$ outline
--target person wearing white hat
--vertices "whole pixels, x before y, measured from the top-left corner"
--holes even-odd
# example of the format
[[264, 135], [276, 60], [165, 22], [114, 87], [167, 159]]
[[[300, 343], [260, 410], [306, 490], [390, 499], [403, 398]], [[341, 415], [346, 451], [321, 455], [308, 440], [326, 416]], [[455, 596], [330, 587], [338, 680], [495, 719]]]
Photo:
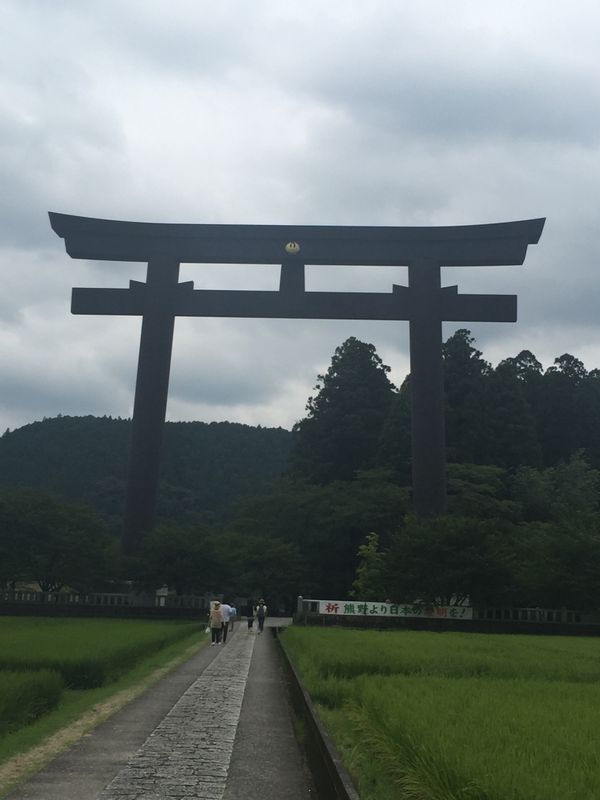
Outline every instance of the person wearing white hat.
[[209, 624], [211, 631], [211, 638], [212, 636], [211, 646], [220, 645], [221, 643], [221, 636], [223, 624], [223, 614], [222, 614], [220, 601], [212, 601], [209, 619]]
[[258, 624], [258, 632], [259, 634], [263, 632], [265, 619], [267, 615], [267, 607], [265, 603], [264, 599], [260, 599], [257, 606], [256, 605], [255, 614]]

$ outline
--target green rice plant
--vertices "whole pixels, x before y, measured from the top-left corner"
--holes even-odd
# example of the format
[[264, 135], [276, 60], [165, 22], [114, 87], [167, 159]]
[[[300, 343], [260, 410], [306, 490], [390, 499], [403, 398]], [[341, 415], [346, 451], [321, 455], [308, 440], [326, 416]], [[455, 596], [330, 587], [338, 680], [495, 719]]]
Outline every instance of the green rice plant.
[[407, 735], [436, 755], [436, 762], [450, 764], [456, 772], [501, 797], [513, 800], [596, 800], [600, 783], [600, 764], [597, 757], [600, 722], [600, 686], [567, 683], [523, 680], [455, 679], [410, 676], [389, 678], [376, 682], [366, 677], [360, 679], [360, 709], [372, 727], [382, 732], [396, 747]]
[[311, 682], [311, 696], [314, 702], [332, 708], [340, 707], [348, 703], [353, 702], [356, 698], [356, 682], [353, 680], [329, 676], [325, 677], [316, 676]]
[[60, 675], [56, 672], [48, 670], [22, 672], [0, 671], [0, 737], [10, 732], [30, 723], [57, 706], [62, 693], [64, 684]]
[[103, 685], [129, 669], [143, 657], [201, 629], [199, 623], [100, 619], [13, 618], [0, 618], [0, 669], [19, 670], [51, 669], [60, 672], [69, 688], [89, 688]]
[[347, 707], [346, 717], [353, 723], [355, 732], [359, 734], [362, 746], [372, 754], [376, 754], [378, 763], [383, 766], [385, 778], [401, 790], [403, 800], [499, 800], [498, 796], [484, 789], [474, 781], [464, 777], [445, 759], [422, 742], [418, 742], [408, 733], [402, 732], [392, 737], [382, 724], [377, 724], [359, 707]]
[[407, 631], [360, 631], [348, 629], [331, 629], [294, 627], [285, 632], [283, 641], [301, 669], [308, 667], [324, 677], [351, 678], [366, 674], [379, 675], [442, 675], [449, 677], [532, 678], [550, 680], [589, 683], [600, 681], [600, 640], [569, 637], [495, 635], [459, 633], [438, 633]]
[[295, 663], [365, 800], [497, 800], [596, 800], [600, 795], [600, 762], [597, 757], [600, 717], [600, 640], [584, 638], [359, 631], [291, 628], [284, 633], [282, 642]]

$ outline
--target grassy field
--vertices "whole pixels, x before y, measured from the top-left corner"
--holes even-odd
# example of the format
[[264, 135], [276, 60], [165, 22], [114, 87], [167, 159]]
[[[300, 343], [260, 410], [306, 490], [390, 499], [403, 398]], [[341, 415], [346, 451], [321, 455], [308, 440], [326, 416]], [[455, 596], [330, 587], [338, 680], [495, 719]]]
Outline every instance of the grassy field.
[[80, 620], [0, 617], [0, 761], [32, 745], [69, 722], [90, 707], [136, 681], [143, 680], [148, 673], [204, 639], [202, 632], [204, 626], [195, 622], [141, 621], [98, 619]]
[[0, 617], [0, 669], [13, 671], [47, 669], [58, 671], [69, 688], [91, 688], [103, 685], [129, 669], [142, 658], [200, 629], [200, 625], [193, 622], [97, 619], [80, 619]]
[[338, 745], [364, 800], [597, 800], [600, 796], [600, 761], [597, 755], [600, 742], [600, 640], [583, 638], [414, 632], [388, 632], [292, 627], [284, 632], [283, 644], [298, 667], [324, 721]]

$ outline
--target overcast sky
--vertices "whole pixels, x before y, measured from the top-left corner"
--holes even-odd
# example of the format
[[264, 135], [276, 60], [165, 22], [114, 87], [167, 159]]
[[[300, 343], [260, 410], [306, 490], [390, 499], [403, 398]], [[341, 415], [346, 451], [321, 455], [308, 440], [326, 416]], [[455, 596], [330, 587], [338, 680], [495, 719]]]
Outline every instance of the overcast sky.
[[[424, 0], [168, 0], [0, 0], [0, 431], [58, 414], [131, 416], [140, 329], [140, 318], [72, 316], [69, 309], [72, 286], [126, 287], [130, 279], [144, 280], [144, 265], [71, 260], [48, 224], [48, 210], [94, 217], [156, 222], [373, 225], [460, 225], [548, 217], [539, 245], [530, 247], [524, 267], [443, 269], [443, 284], [459, 284], [459, 291], [519, 295], [519, 321], [515, 324], [444, 325], [445, 337], [459, 327], [471, 328], [484, 355], [492, 364], [527, 347], [547, 366], [565, 351], [582, 359], [588, 369], [600, 367], [600, 238], [600, 8], [593, 2]], [[374, 344], [398, 385], [409, 369], [407, 322], [275, 321], [195, 318], [176, 321], [168, 415], [171, 420], [223, 420], [289, 427], [301, 417], [319, 372], [326, 371], [335, 348], [351, 335]], [[403, 268], [313, 268], [308, 270], [308, 289], [384, 291], [407, 280]], [[278, 288], [277, 267], [183, 266], [180, 274], [199, 288]]]

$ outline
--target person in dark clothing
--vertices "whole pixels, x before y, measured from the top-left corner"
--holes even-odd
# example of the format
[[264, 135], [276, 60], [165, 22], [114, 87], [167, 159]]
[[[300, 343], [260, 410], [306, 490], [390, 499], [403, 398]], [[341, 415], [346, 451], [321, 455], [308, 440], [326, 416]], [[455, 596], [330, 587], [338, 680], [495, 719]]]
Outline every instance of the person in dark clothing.
[[259, 601], [255, 611], [259, 629], [258, 632], [261, 633], [263, 632], [265, 619], [267, 615], [267, 607], [263, 598]]
[[246, 612], [248, 626], [248, 630], [253, 630], [254, 614], [254, 606], [252, 600], [249, 600], [245, 610]]

